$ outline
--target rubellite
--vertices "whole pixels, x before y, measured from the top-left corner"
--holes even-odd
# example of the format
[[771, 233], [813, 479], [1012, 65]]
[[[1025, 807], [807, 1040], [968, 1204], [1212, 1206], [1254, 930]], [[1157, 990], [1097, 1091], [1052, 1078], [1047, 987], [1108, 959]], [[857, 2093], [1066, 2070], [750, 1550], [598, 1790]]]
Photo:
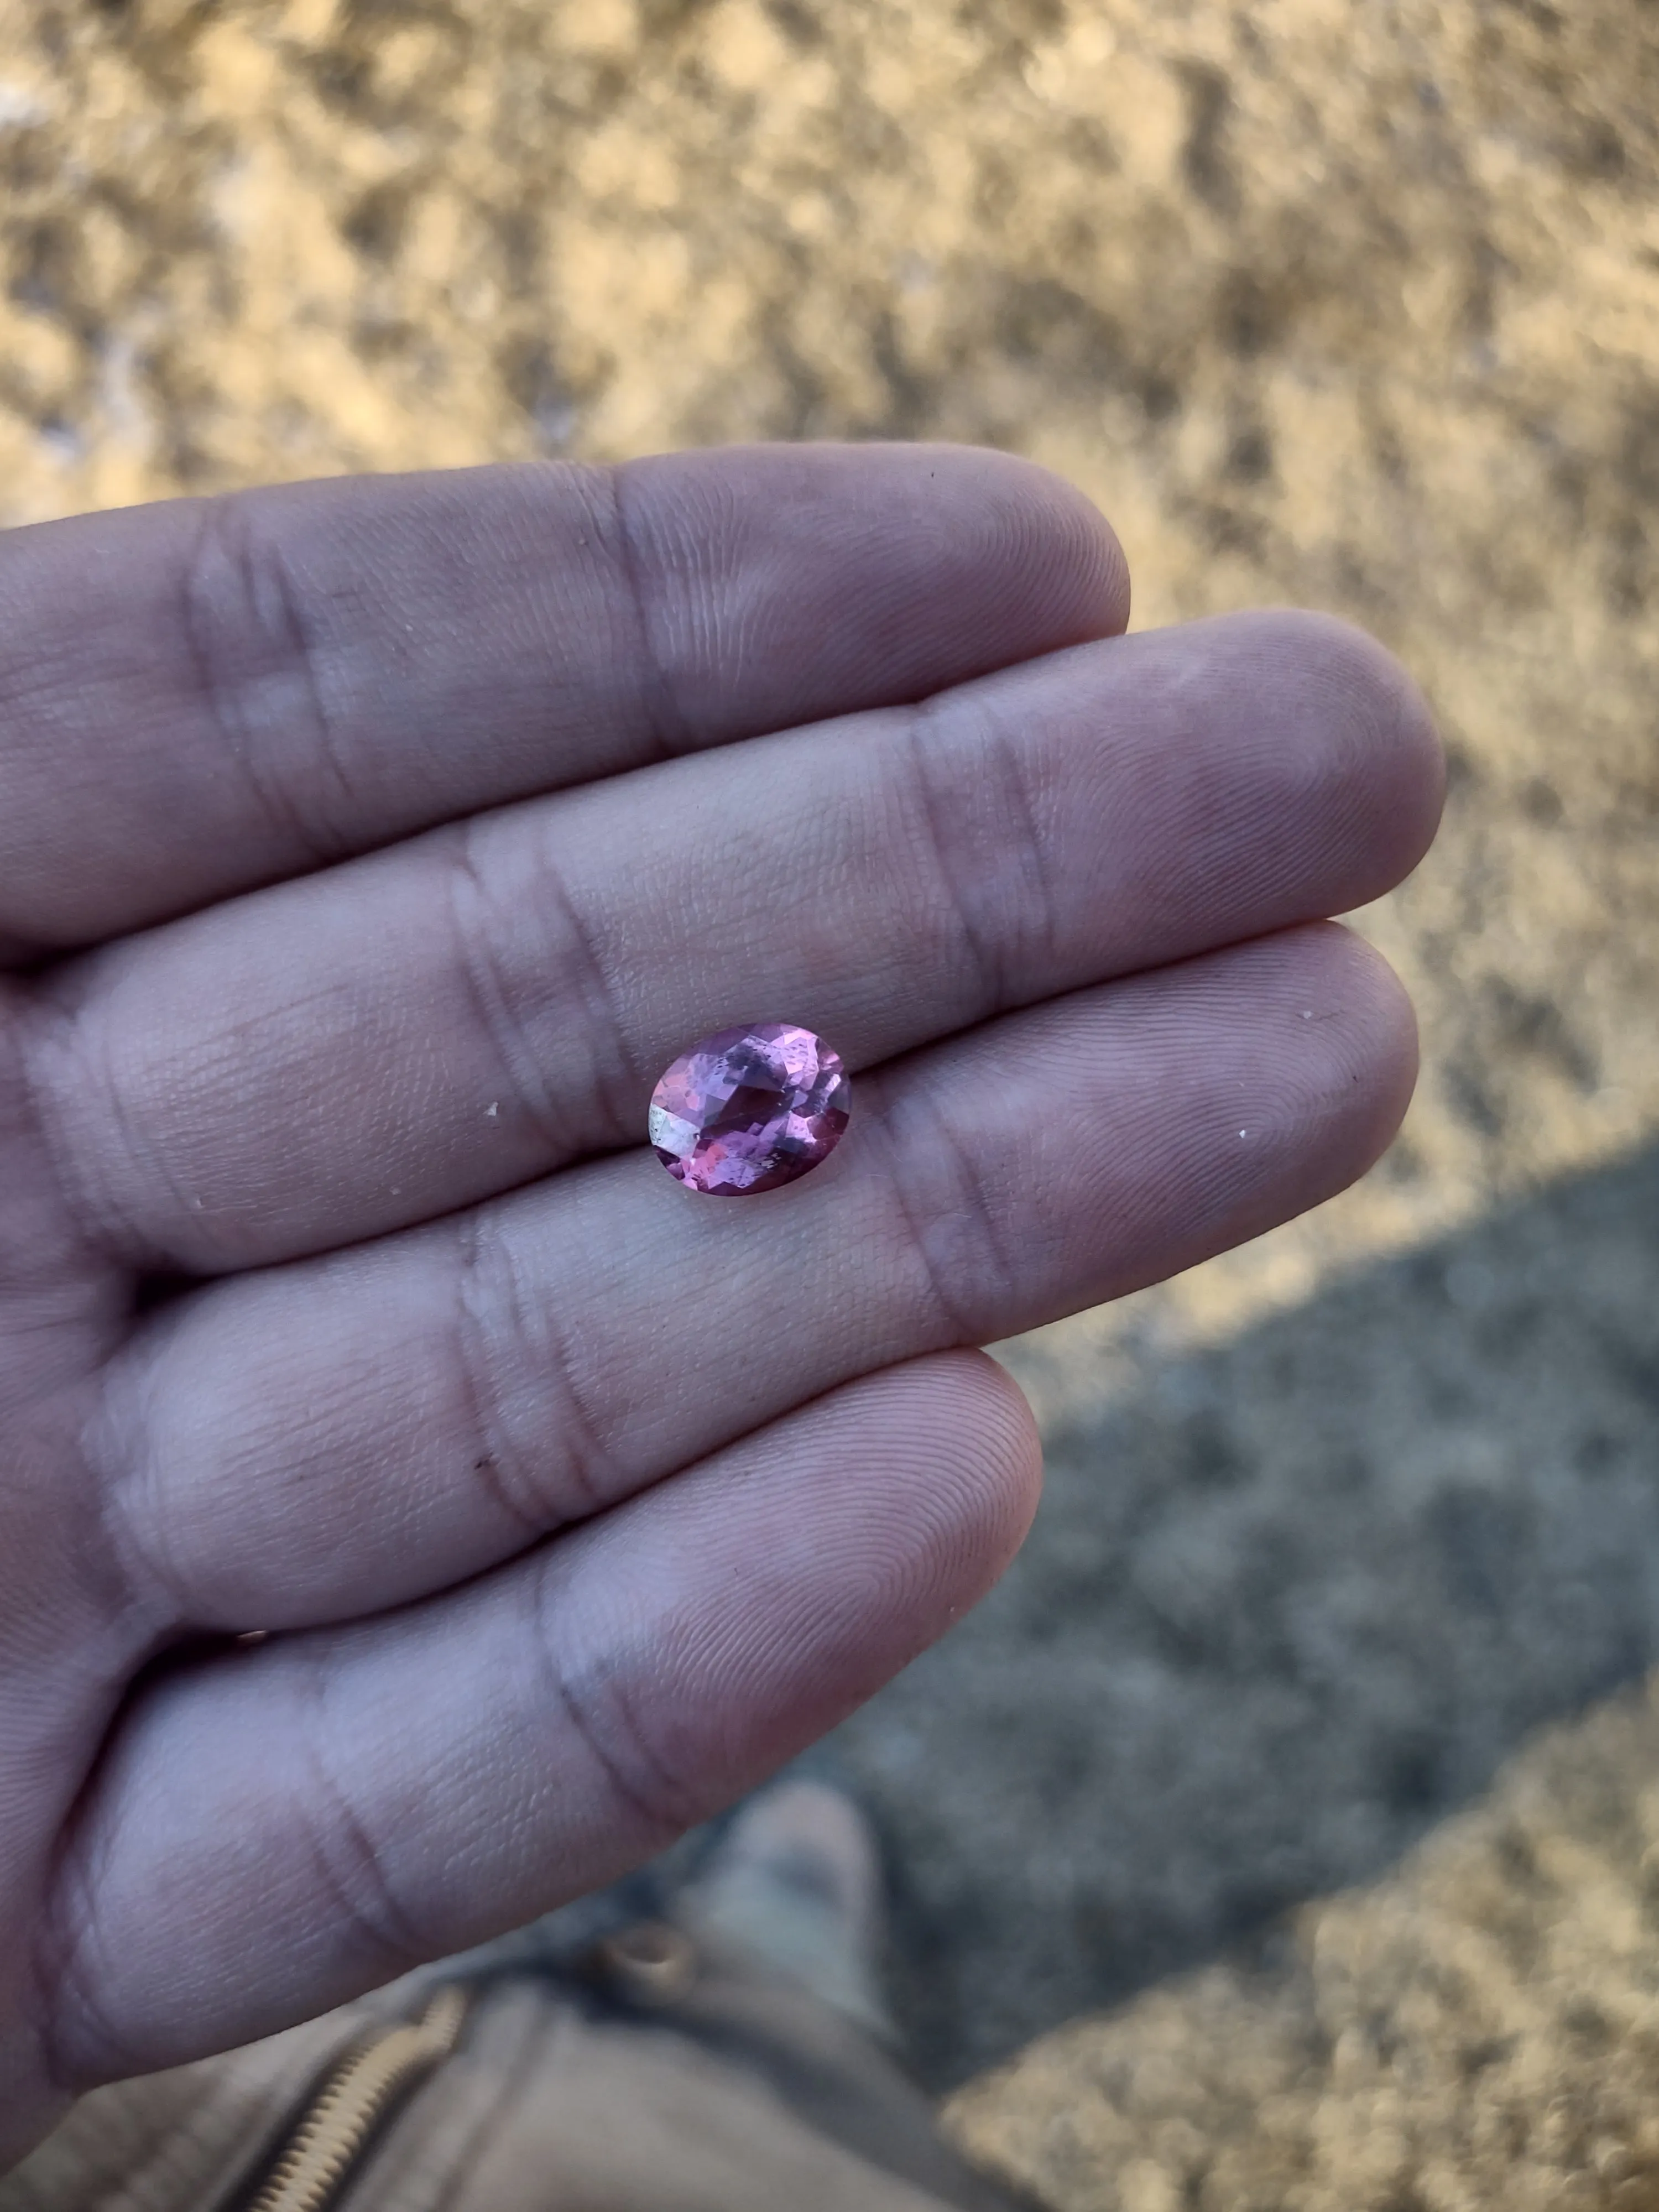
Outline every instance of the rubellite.
[[670, 1174], [690, 1188], [710, 1194], [754, 1194], [792, 1182], [820, 1164], [840, 1141], [850, 1114], [850, 1084], [838, 1054], [811, 1030], [790, 1024], [765, 1024], [726, 1029], [696, 1042], [668, 1066], [652, 1094], [648, 1139]]

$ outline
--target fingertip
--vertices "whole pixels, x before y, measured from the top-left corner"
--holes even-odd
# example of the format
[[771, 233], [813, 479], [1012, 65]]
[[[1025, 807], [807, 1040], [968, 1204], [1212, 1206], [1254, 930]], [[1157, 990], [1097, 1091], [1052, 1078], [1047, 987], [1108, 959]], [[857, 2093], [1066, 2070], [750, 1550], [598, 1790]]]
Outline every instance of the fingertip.
[[[1414, 1005], [1402, 981], [1383, 955], [1355, 931], [1337, 921], [1324, 921], [1291, 934], [1308, 961], [1304, 993], [1316, 1005], [1298, 1011], [1310, 1055], [1312, 1087], [1322, 1101], [1327, 1196], [1365, 1175], [1393, 1142], [1413, 1095], [1419, 1066], [1419, 1028]], [[1320, 1019], [1320, 1012], [1340, 1009], [1340, 1019]]]
[[751, 1515], [799, 1514], [802, 1494], [784, 1504], [793, 1486], [813, 1482], [811, 1469], [834, 1464], [844, 1470], [833, 1498], [813, 1497], [817, 1577], [840, 1578], [847, 1618], [866, 1616], [860, 1641], [867, 1656], [881, 1643], [890, 1643], [878, 1680], [931, 1642], [992, 1588], [1019, 1548], [1036, 1510], [1042, 1486], [1042, 1449], [1034, 1415], [1013, 1377], [981, 1350], [955, 1349], [912, 1358], [841, 1386], [766, 1431], [763, 1462], [741, 1444], [714, 1462], [720, 1484], [761, 1482]]
[[1101, 514], [1077, 489], [1036, 464], [991, 449], [947, 445], [829, 444], [738, 447], [653, 457], [622, 465], [615, 475], [632, 574], [660, 683], [674, 700], [682, 746], [730, 736], [734, 670], [741, 670], [745, 708], [739, 735], [921, 698], [1000, 668], [1121, 631], [1128, 618], [1128, 571], [1121, 544]]
[[1332, 756], [1349, 784], [1364, 879], [1357, 886], [1356, 904], [1392, 889], [1417, 866], [1433, 842], [1443, 805], [1446, 772], [1443, 747], [1426, 698], [1401, 660], [1370, 634], [1340, 617], [1297, 611], [1263, 617], [1281, 629], [1283, 648], [1307, 671], [1321, 696]]
[[664, 1517], [684, 1516], [718, 1552], [737, 1546], [750, 1559], [757, 1540], [768, 1563], [745, 1576], [741, 1661], [752, 1669], [757, 1643], [777, 1647], [763, 1670], [781, 1698], [797, 1744], [831, 1724], [945, 1632], [994, 1586], [1024, 1540], [1041, 1492], [1042, 1448], [1034, 1418], [1014, 1379], [980, 1351], [954, 1349], [905, 1360], [842, 1385], [683, 1478], [677, 1498], [663, 1500]]
[[976, 1349], [960, 1349], [915, 1363], [905, 1372], [908, 1388], [921, 1394], [921, 1404], [909, 1407], [910, 1419], [931, 1417], [934, 1436], [941, 1441], [954, 1436], [961, 1443], [951, 1469], [962, 1495], [962, 1526], [978, 1577], [970, 1604], [998, 1580], [1024, 1540], [1040, 1501], [1043, 1473], [1043, 1449], [1034, 1413], [1015, 1378], [988, 1354]]
[[921, 453], [944, 456], [948, 465], [968, 474], [979, 471], [988, 503], [1000, 511], [1010, 541], [1011, 566], [1024, 572], [1039, 605], [1046, 590], [1050, 634], [1041, 652], [1118, 636], [1127, 630], [1132, 607], [1131, 574], [1125, 549], [1105, 514], [1078, 486], [1041, 464], [993, 449], [940, 446], [915, 449]]
[[1429, 702], [1413, 677], [1398, 659], [1369, 640], [1382, 657], [1392, 684], [1392, 716], [1380, 748], [1391, 766], [1396, 799], [1397, 848], [1395, 863], [1401, 878], [1412, 871], [1425, 855], [1437, 835], [1443, 811], [1447, 785], [1446, 750]]

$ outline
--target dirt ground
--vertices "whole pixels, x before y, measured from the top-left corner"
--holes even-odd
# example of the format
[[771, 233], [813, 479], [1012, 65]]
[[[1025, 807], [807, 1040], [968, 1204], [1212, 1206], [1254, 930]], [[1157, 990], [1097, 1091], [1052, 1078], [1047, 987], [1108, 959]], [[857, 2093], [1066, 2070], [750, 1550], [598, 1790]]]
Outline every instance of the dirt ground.
[[973, 1618], [848, 1729], [848, 1753], [883, 1802], [910, 1879], [915, 2009], [960, 2067], [1001, 2055], [1037, 2027], [1139, 1988], [1250, 1934], [1284, 1905], [1376, 1874], [1446, 1810], [1469, 1802], [1531, 1729], [1604, 1692], [1659, 1658], [1659, 1146], [1496, 1211], [1476, 1226], [1352, 1273], [1311, 1300], [1183, 1357], [1136, 1360], [1091, 1410], [1050, 1427], [1048, 1504], [1021, 1561]]
[[1504, 2212], [1642, 2211], [1659, 2185], [1659, 2122], [1651, 2090], [1659, 2053], [1654, 2001], [1659, 1964], [1653, 1869], [1659, 1828], [1659, 1713], [1650, 1686], [1545, 1735], [1518, 1759], [1482, 1806], [1435, 1829], [1398, 1870], [1367, 1890], [1303, 1908], [1244, 1952], [1151, 1992], [1120, 2014], [1060, 2030], [957, 2100], [953, 2118], [969, 2145], [1073, 2212], [1437, 2212], [1501, 2206]]
[[[1242, 1253], [1007, 1349], [1050, 1437], [1051, 1499], [1004, 1590], [847, 1730], [842, 1748], [901, 1849], [908, 2006], [932, 2077], [951, 2081], [1080, 2009], [1121, 2002], [1334, 1885], [1369, 1879], [1486, 1781], [1527, 1730], [1642, 1674], [1659, 1653], [1659, 16], [1644, 0], [0, 0], [0, 517], [9, 520], [276, 477], [565, 453], [599, 457], [737, 436], [945, 436], [996, 441], [1060, 469], [1114, 514], [1134, 562], [1139, 624], [1288, 599], [1350, 614], [1406, 655], [1441, 714], [1454, 766], [1445, 833], [1416, 879], [1359, 920], [1407, 977], [1424, 1018], [1425, 1079], [1404, 1136], [1361, 1188]], [[1043, 2162], [1040, 2094], [1018, 2073], [973, 2110], [1055, 2202], [1169, 2206], [1258, 2201], [1161, 2155], [1097, 2130], [1086, 2185]], [[1486, 2183], [1379, 2182], [1357, 2151], [1326, 2178], [1349, 2206], [1497, 2203]], [[1322, 2110], [1333, 2081], [1313, 2061], [1273, 2093]], [[1260, 2202], [1301, 2203], [1286, 2168]], [[1073, 2101], [1096, 2094], [1072, 2041]], [[1136, 2002], [1097, 2035], [1134, 2034]]]

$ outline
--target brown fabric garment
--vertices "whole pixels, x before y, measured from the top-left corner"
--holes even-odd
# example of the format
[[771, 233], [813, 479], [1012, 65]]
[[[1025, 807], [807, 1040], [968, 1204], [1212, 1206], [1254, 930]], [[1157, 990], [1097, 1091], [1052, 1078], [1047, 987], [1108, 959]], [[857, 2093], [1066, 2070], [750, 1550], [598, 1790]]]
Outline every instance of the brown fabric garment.
[[[343, 2212], [997, 2212], [1010, 2201], [963, 2166], [936, 2133], [932, 2108], [874, 2042], [823, 2005], [756, 1975], [738, 1960], [702, 1957], [690, 1986], [665, 2002], [550, 1973], [515, 1972], [481, 1979], [459, 2045], [392, 2115], [337, 2200]], [[0, 2186], [0, 2212], [235, 2212], [318, 2082], [340, 2055], [389, 2020], [413, 2015], [433, 1985], [429, 1974], [321, 2021], [221, 2057], [93, 2092]]]
[[84, 2098], [34, 2151], [0, 2182], [0, 2208], [9, 2212], [172, 2212], [217, 2203], [305, 2099], [316, 2079], [366, 2028], [370, 2016], [363, 2008], [352, 2008], [222, 2057], [106, 2087]]

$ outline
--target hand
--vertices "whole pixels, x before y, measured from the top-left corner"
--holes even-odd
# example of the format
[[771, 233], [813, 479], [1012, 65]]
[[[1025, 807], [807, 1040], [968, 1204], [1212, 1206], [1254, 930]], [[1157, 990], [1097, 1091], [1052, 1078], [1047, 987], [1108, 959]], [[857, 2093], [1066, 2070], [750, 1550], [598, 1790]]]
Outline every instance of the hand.
[[[254, 2038], [600, 1883], [750, 1786], [875, 1688], [977, 1599], [1019, 1543], [1039, 1483], [1039, 1446], [1016, 1389], [974, 1346], [1161, 1277], [1319, 1201], [1367, 1167], [1396, 1127], [1414, 1073], [1411, 1013], [1382, 963], [1324, 917], [1382, 893], [1425, 848], [1440, 803], [1438, 750], [1415, 694], [1379, 648], [1328, 620], [1253, 615], [1125, 639], [1126, 574], [1106, 526], [1064, 485], [1004, 457], [938, 448], [805, 448], [314, 485], [41, 526], [0, 541], [0, 2094], [15, 2156], [82, 2087]], [[835, 1164], [781, 1194], [742, 1201], [688, 1194], [642, 1148], [646, 1101], [663, 1065], [699, 1034], [762, 1018], [818, 1029], [855, 1070], [854, 1123]]]

